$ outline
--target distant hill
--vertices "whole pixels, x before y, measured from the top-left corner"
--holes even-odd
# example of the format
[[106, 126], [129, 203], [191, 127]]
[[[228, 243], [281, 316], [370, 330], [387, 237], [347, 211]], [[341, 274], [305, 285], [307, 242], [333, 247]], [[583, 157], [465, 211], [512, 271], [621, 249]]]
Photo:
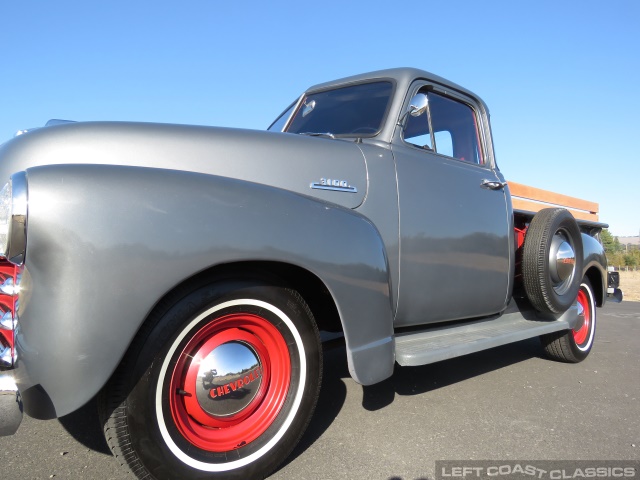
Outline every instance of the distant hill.
[[619, 236], [618, 239], [620, 244], [623, 245], [633, 245], [640, 246], [640, 236], [635, 236], [625, 237]]

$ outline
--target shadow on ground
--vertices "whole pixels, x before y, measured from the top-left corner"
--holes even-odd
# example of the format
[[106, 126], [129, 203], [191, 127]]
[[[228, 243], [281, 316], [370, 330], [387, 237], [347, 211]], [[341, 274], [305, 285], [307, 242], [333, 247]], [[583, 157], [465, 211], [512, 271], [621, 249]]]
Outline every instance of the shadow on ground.
[[[380, 410], [391, 404], [396, 395], [419, 395], [539, 356], [542, 351], [538, 339], [534, 338], [516, 343], [429, 365], [417, 367], [396, 367], [393, 376], [378, 384], [363, 387], [363, 407], [370, 411]], [[325, 348], [323, 366], [324, 373], [320, 395], [315, 413], [302, 439], [281, 468], [292, 462], [318, 440], [330, 426], [338, 415], [346, 399], [347, 389], [343, 379], [349, 377], [344, 342], [330, 342], [330, 346]], [[77, 411], [58, 420], [71, 436], [87, 448], [106, 455], [112, 455], [104, 438], [97, 414], [95, 400], [93, 400]]]
[[[392, 403], [396, 395], [419, 395], [533, 358], [542, 356], [543, 352], [538, 337], [527, 340], [448, 360], [429, 365], [414, 367], [396, 367], [393, 375], [389, 379], [371, 386], [363, 386], [363, 395], [362, 406], [369, 411], [376, 411], [384, 408]], [[315, 413], [301, 441], [280, 468], [292, 462], [319, 439], [330, 426], [338, 415], [346, 399], [346, 386], [343, 380], [349, 377], [344, 343], [337, 345], [332, 341], [332, 346], [324, 351], [323, 382]]]
[[86, 447], [99, 453], [111, 456], [112, 454], [105, 440], [99, 420], [95, 398], [80, 409], [68, 415], [62, 417], [58, 419], [60, 423], [69, 434], [76, 440]]
[[391, 404], [396, 394], [404, 396], [422, 394], [481, 375], [536, 357], [540, 357], [544, 353], [537, 337], [519, 342], [432, 364], [415, 367], [402, 367], [396, 366], [393, 376], [383, 382], [370, 386], [363, 386], [363, 407], [370, 411], [379, 410]]

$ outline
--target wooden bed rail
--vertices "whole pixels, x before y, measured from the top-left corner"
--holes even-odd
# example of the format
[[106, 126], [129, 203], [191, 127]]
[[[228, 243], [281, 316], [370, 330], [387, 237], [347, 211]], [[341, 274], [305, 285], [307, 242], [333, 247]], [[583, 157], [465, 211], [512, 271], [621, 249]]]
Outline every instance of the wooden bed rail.
[[544, 208], [553, 207], [560, 207], [568, 209], [576, 219], [586, 220], [595, 222], [599, 222], [599, 207], [598, 203], [588, 201], [540, 189], [509, 181], [508, 183], [512, 198], [512, 202], [514, 210], [522, 210], [536, 212]]

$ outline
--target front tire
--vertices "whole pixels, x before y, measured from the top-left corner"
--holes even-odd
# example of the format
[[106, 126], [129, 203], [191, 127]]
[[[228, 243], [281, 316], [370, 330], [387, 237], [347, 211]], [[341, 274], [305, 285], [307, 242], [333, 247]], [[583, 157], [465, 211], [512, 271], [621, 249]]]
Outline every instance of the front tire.
[[135, 340], [123, 362], [102, 395], [106, 438], [115, 455], [140, 478], [171, 479], [227, 478], [232, 479], [262, 478], [270, 473], [290, 454], [306, 428], [318, 398], [322, 369], [319, 334], [310, 310], [298, 293], [285, 287], [258, 282], [236, 281], [209, 285], [195, 290], [152, 317]]

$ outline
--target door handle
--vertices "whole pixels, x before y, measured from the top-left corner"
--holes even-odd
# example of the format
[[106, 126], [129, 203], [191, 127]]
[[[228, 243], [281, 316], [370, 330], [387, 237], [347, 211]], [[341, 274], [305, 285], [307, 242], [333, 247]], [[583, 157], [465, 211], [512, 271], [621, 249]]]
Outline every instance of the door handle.
[[507, 182], [502, 182], [494, 180], [490, 180], [484, 179], [486, 180], [482, 180], [481, 187], [493, 190], [497, 190], [502, 189], [507, 185]]

